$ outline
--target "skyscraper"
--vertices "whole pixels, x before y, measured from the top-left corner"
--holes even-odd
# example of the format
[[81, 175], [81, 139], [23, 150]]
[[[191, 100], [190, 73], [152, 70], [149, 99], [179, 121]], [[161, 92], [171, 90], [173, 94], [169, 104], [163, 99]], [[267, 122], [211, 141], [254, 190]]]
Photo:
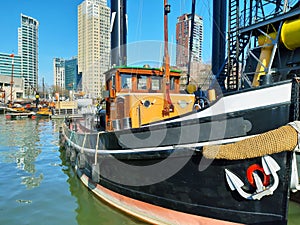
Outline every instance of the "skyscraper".
[[69, 60], [65, 60], [65, 86], [66, 90], [77, 90], [77, 88], [78, 82], [77, 84], [78, 76], [78, 64], [77, 57], [73, 57], [73, 58]]
[[[0, 75], [11, 76], [13, 76], [13, 78], [22, 78], [21, 63], [21, 57], [18, 55], [11, 54], [7, 53], [0, 53]], [[12, 67], [13, 65], [13, 69]]]
[[80, 78], [80, 74], [79, 76], [78, 71], [77, 57], [73, 57], [72, 59], [66, 60], [68, 59], [59, 58], [55, 58], [53, 59], [53, 63], [54, 81], [55, 91], [63, 92], [66, 90], [78, 90], [78, 82]]
[[[9, 100], [13, 100], [13, 101], [17, 98], [22, 98], [24, 93], [24, 88], [23, 90], [24, 82], [22, 77], [21, 68], [21, 57], [17, 55], [6, 53], [0, 53], [0, 101], [2, 101], [6, 102]], [[11, 89], [11, 85], [13, 85], [12, 87]], [[2, 95], [4, 92], [4, 96]]]
[[25, 93], [32, 94], [27, 91], [34, 89], [37, 90], [38, 86], [38, 32], [39, 22], [35, 19], [31, 17], [21, 14], [21, 27], [18, 28], [18, 53], [21, 57], [21, 66], [22, 76], [24, 79], [24, 85]]
[[54, 80], [54, 85], [56, 90], [54, 91], [60, 91], [65, 90], [65, 60], [61, 58], [54, 58], [53, 61]]
[[93, 97], [101, 96], [102, 87], [105, 85], [105, 79], [104, 72], [108, 70], [110, 65], [110, 11], [106, 0], [84, 0], [78, 7], [78, 72], [82, 74], [82, 91]]
[[[184, 14], [178, 18], [176, 26], [176, 65], [180, 67], [185, 67], [188, 65], [189, 59], [190, 37], [191, 35], [191, 29], [192, 25], [191, 23], [192, 15], [190, 14]], [[195, 15], [194, 23], [193, 40], [191, 59], [192, 62], [201, 62], [202, 60], [202, 55], [203, 33], [203, 20], [201, 16]]]

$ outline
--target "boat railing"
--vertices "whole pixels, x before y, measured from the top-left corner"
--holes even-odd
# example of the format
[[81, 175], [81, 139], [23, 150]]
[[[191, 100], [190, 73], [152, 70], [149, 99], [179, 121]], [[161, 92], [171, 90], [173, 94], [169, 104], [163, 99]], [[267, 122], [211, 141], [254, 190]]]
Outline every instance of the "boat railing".
[[297, 147], [293, 154], [292, 165], [291, 182], [291, 183], [290, 187], [292, 192], [295, 192], [300, 191], [300, 148], [299, 148], [300, 146], [297, 146]]

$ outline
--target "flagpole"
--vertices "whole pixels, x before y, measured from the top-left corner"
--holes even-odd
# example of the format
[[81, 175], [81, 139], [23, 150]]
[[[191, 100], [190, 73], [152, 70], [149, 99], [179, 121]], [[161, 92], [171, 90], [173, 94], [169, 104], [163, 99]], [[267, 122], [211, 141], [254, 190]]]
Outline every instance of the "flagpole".
[[14, 54], [11, 54], [10, 57], [12, 57], [12, 70], [11, 77], [10, 88], [11, 86], [10, 90], [11, 88], [10, 95], [10, 106], [12, 106], [13, 98], [13, 87], [14, 81], [13, 77], [14, 63]]

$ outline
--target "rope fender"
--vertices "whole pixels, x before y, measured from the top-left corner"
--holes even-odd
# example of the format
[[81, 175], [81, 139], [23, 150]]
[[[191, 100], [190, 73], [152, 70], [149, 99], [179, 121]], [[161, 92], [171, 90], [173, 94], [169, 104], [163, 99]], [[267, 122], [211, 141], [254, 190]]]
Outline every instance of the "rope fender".
[[203, 147], [203, 156], [209, 159], [219, 159], [236, 160], [240, 160], [250, 158], [261, 157], [265, 155], [269, 155], [285, 151], [293, 151], [297, 146], [299, 137], [298, 132], [300, 132], [300, 121], [295, 121], [279, 128], [266, 132], [250, 138], [239, 141], [234, 143], [222, 145], [209, 145]]

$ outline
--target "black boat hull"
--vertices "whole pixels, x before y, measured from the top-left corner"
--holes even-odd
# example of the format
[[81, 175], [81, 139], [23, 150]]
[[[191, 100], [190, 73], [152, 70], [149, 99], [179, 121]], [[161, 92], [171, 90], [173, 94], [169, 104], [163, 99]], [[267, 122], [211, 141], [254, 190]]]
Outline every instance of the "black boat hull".
[[[159, 123], [135, 129], [122, 130], [113, 132], [88, 132], [81, 127], [79, 120], [67, 121], [67, 125], [63, 126], [61, 141], [64, 145], [72, 162], [76, 165], [77, 171], [84, 183], [100, 197], [109, 202], [113, 196], [117, 196], [114, 205], [129, 213], [155, 224], [160, 223], [183, 224], [183, 221], [178, 223], [178, 217], [193, 219], [195, 224], [214, 224], [238, 223], [243, 224], [287, 224], [287, 213], [291, 172], [292, 152], [283, 151], [279, 153], [271, 155], [280, 168], [277, 172], [279, 184], [275, 191], [259, 199], [254, 200], [243, 197], [235, 190], [231, 190], [226, 173], [227, 169], [236, 175], [243, 184], [242, 189], [247, 193], [253, 194], [257, 189], [250, 184], [248, 171], [251, 166], [262, 167], [262, 157], [239, 160], [216, 159], [210, 160], [203, 157], [202, 150], [204, 145], [234, 143], [280, 127], [295, 119], [293, 109], [295, 104], [291, 92], [292, 87], [291, 83], [286, 82], [272, 87], [283, 92], [271, 104], [267, 105], [262, 102], [256, 105], [241, 104], [236, 110], [225, 109], [225, 113], [211, 113], [209, 117], [207, 112], [193, 114], [163, 123]], [[242, 92], [241, 95], [248, 94], [252, 100], [253, 96], [259, 99], [268, 92], [272, 90], [262, 88], [257, 91]], [[146, 208], [153, 207], [155, 212], [167, 210], [162, 216], [157, 213], [143, 213], [145, 209], [138, 209], [140, 204], [147, 204]], [[276, 179], [272, 175], [265, 186], [274, 184]], [[127, 208], [123, 204], [124, 199], [134, 204]], [[224, 101], [235, 101], [229, 96], [225, 96]], [[266, 175], [262, 173], [260, 177], [263, 181]], [[239, 99], [239, 94], [233, 94], [234, 98]], [[271, 102], [269, 98], [265, 100]]]
[[[124, 196], [160, 207], [198, 216], [212, 218], [223, 221], [227, 221], [245, 224], [287, 224], [286, 211], [288, 203], [290, 172], [291, 153], [285, 152], [278, 154], [272, 156], [282, 169], [278, 173], [280, 184], [274, 194], [255, 201], [244, 199], [236, 192], [232, 192], [228, 187], [225, 176], [225, 169], [228, 169], [235, 173], [242, 179], [245, 184], [245, 189], [249, 188], [249, 192], [254, 192], [255, 189], [248, 183], [246, 171], [252, 165], [257, 164], [261, 165], [261, 159], [257, 158], [246, 160], [231, 161], [225, 160], [213, 160], [210, 165], [201, 171], [201, 166], [202, 154], [195, 152], [191, 157], [189, 153], [185, 156], [172, 156], [168, 157], [169, 170], [179, 171], [164, 180], [162, 179], [165, 174], [157, 169], [150, 168], [146, 169], [141, 167], [149, 167], [155, 163], [159, 164], [162, 161], [150, 159], [143, 159], [143, 156], [138, 156], [132, 160], [122, 160], [123, 165], [118, 164], [112, 156], [99, 158], [99, 165], [101, 175], [99, 185]], [[92, 167], [94, 159], [94, 155], [88, 154], [86, 160], [86, 167], [80, 171], [90, 177], [92, 177]], [[159, 182], [148, 185], [136, 186], [138, 182], [141, 184], [146, 181], [152, 183], [157, 179]], [[176, 166], [170, 169], [171, 166], [181, 164], [187, 160], [180, 170]], [[127, 169], [134, 165], [139, 167], [139, 169], [135, 168]], [[177, 151], [182, 151], [182, 149], [177, 149]], [[151, 165], [149, 166], [149, 161], [151, 161]]]

